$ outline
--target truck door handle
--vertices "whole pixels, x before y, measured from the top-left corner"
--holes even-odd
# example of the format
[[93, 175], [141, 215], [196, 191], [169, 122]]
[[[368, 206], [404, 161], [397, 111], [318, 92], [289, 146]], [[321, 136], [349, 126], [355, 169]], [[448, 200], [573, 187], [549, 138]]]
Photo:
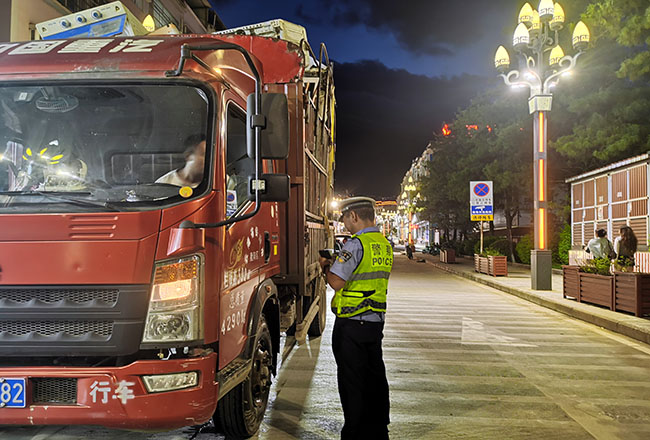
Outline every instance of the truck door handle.
[[269, 232], [265, 232], [264, 235], [264, 263], [268, 263], [270, 256], [271, 247], [270, 236]]

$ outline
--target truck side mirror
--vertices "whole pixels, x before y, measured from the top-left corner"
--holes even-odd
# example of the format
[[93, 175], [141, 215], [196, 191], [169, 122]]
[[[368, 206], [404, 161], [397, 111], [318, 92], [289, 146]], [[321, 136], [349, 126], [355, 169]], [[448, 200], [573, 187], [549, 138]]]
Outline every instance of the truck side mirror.
[[[286, 95], [281, 93], [261, 93], [261, 113], [265, 118], [265, 125], [261, 131], [261, 141], [260, 150], [262, 159], [287, 159], [289, 152], [289, 120], [288, 103]], [[252, 123], [255, 112], [255, 93], [248, 95], [247, 104], [247, 155], [255, 160], [255, 132]]]
[[289, 200], [290, 188], [290, 180], [287, 174], [268, 173], [260, 175], [260, 180], [256, 181], [254, 175], [249, 176], [248, 183], [248, 200], [255, 201], [255, 189], [259, 187], [259, 196], [261, 202], [283, 202]]

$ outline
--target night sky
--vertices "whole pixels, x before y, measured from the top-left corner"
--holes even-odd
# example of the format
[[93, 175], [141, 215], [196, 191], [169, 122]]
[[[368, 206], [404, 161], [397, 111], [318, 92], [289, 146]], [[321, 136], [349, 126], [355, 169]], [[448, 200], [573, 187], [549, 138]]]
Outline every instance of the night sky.
[[412, 160], [420, 155], [435, 132], [439, 132], [444, 121], [452, 121], [456, 111], [468, 105], [472, 97], [491, 84], [498, 84], [493, 66], [494, 53], [499, 44], [509, 45], [522, 0], [430, 0], [426, 1], [350, 0], [273, 1], [263, 0], [219, 0], [219, 16], [228, 28], [279, 18], [303, 25], [306, 29], [310, 44], [316, 52], [320, 42], [325, 42], [330, 56], [334, 63], [337, 109], [337, 145], [335, 185], [336, 192], [394, 199], [399, 192], [399, 185]]

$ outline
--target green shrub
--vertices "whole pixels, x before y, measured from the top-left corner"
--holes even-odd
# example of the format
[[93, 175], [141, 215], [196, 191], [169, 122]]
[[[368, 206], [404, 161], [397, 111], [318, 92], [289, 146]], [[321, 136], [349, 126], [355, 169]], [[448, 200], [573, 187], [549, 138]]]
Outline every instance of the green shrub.
[[482, 256], [504, 256], [504, 255], [500, 250], [490, 247], [486, 248], [485, 247], [483, 254], [480, 255]]
[[[504, 237], [496, 236], [484, 236], [483, 246], [484, 250], [491, 246], [494, 243], [501, 240], [504, 240]], [[480, 252], [480, 240], [479, 238], [474, 245], [474, 253], [479, 254]]]
[[530, 254], [533, 247], [533, 237], [529, 234], [522, 237], [517, 244], [515, 250], [517, 256], [520, 262], [524, 264], [531, 264], [531, 256]]
[[634, 266], [634, 260], [629, 257], [621, 256], [622, 257], [618, 257], [614, 263], [615, 270], [621, 272], [630, 272], [633, 270]]
[[443, 242], [440, 244], [440, 248], [444, 250], [448, 250], [452, 249], [457, 251], [458, 245], [458, 243], [453, 241], [445, 241], [447, 242]]
[[569, 263], [569, 259], [568, 252], [571, 248], [571, 225], [566, 223], [559, 235], [558, 246], [556, 251], [554, 248], [554, 255], [556, 262], [561, 264], [568, 265]]
[[467, 239], [463, 241], [461, 251], [463, 255], [471, 255], [475, 252], [474, 251], [476, 240], [472, 239]]
[[505, 238], [501, 238], [501, 239], [494, 242], [489, 246], [490, 249], [495, 250], [499, 252], [499, 255], [506, 256], [510, 259], [510, 241]]
[[612, 262], [607, 258], [595, 258], [593, 259], [587, 260], [581, 265], [579, 269], [581, 272], [588, 273], [603, 275], [611, 275], [610, 269]]

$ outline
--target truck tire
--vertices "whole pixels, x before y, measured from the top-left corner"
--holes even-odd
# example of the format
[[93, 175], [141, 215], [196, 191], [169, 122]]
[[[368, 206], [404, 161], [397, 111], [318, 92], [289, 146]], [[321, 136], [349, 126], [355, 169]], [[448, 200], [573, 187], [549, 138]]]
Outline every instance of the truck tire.
[[314, 318], [308, 330], [308, 335], [311, 337], [320, 337], [324, 331], [326, 324], [327, 313], [328, 307], [326, 295], [326, 283], [322, 277], [317, 277], [314, 282], [313, 285], [314, 290], [313, 295], [314, 298], [320, 298], [319, 303], [319, 310], [317, 314]]
[[240, 439], [249, 438], [257, 432], [264, 416], [268, 401], [271, 384], [272, 358], [272, 344], [270, 332], [264, 315], [261, 315], [257, 330], [252, 357], [252, 367], [247, 379], [233, 389], [219, 401], [215, 415], [215, 425], [220, 427], [227, 438]]

